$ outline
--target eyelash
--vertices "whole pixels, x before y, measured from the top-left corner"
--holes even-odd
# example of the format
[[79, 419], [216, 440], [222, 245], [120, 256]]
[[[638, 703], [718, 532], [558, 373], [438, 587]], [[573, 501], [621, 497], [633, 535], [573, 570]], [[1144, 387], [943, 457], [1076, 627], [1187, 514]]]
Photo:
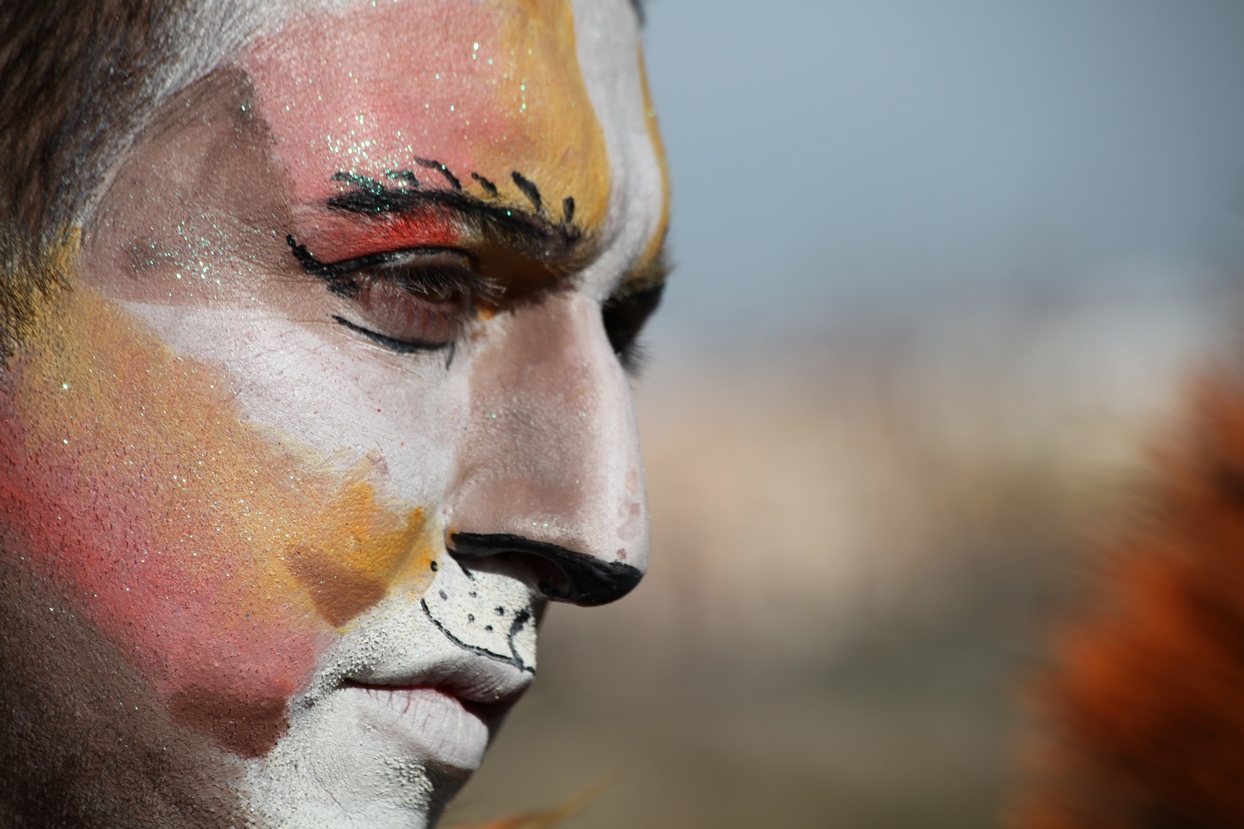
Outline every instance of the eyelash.
[[352, 301], [364, 319], [360, 322], [332, 314], [334, 320], [348, 329], [398, 353], [429, 351], [451, 348], [474, 313], [476, 299], [491, 294], [490, 286], [471, 269], [469, 257], [459, 251], [440, 249], [422, 249], [374, 256], [318, 268], [329, 291]]
[[[321, 278], [331, 292], [364, 306], [375, 288], [390, 293], [377, 299], [387, 306], [370, 310], [389, 314], [391, 324], [396, 313], [423, 314], [420, 324], [407, 318], [408, 327], [428, 327], [440, 322], [446, 330], [442, 337], [434, 340], [397, 338], [368, 328], [339, 315], [330, 315], [335, 322], [399, 354], [449, 349], [451, 361], [457, 339], [476, 309], [477, 297], [497, 302], [503, 289], [479, 276], [472, 267], [470, 258], [461, 251], [444, 248], [425, 248], [371, 255], [328, 265], [319, 261], [290, 235], [286, 240], [304, 272]], [[606, 335], [622, 367], [632, 376], [641, 373], [646, 354], [638, 339], [641, 329], [660, 303], [669, 267], [662, 258], [653, 265], [649, 287], [610, 297], [602, 304], [601, 319]], [[457, 305], [447, 311], [440, 307], [456, 296]], [[394, 308], [393, 304], [407, 302], [406, 309]]]
[[643, 370], [647, 356], [640, 337], [640, 333], [648, 319], [659, 306], [664, 289], [663, 282], [648, 288], [621, 296], [610, 297], [602, 305], [602, 320], [607, 337], [623, 369], [632, 376], [638, 376]]

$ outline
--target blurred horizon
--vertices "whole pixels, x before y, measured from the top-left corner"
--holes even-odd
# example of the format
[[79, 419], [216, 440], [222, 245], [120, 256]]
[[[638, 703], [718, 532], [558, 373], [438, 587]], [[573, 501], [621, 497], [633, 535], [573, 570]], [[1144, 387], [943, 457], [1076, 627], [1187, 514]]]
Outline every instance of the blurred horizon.
[[677, 270], [651, 334], [657, 347], [705, 336], [829, 327], [845, 316], [974, 300], [1004, 302], [1041, 297], [1180, 293], [1244, 273], [1244, 49], [1244, 6], [1222, 0], [1093, 0], [1086, 2], [951, 0], [932, 5], [911, 0], [773, 0], [650, 0], [645, 38], [647, 63], [673, 177], [674, 215], [670, 241]]

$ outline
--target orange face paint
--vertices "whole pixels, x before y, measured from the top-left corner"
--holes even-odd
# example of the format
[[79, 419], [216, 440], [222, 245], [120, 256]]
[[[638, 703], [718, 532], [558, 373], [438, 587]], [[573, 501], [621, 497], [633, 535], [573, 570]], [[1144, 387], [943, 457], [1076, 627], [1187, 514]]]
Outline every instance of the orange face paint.
[[[329, 262], [396, 248], [447, 244], [443, 232], [428, 239], [420, 222], [402, 224], [387, 217], [362, 218], [324, 211], [324, 203], [354, 186], [339, 173], [361, 176], [381, 184], [461, 192], [494, 207], [541, 216], [553, 224], [569, 224], [589, 234], [604, 227], [612, 178], [603, 133], [584, 85], [575, 48], [574, 18], [568, 0], [486, 0], [479, 2], [385, 3], [342, 17], [323, 15], [294, 22], [275, 37], [260, 43], [241, 64], [257, 88], [257, 111], [266, 119], [276, 144], [275, 153], [291, 174], [297, 235], [317, 257]], [[474, 242], [468, 227], [452, 243], [469, 251]]]
[[[344, 14], [297, 18], [229, 68], [228, 98], [181, 98], [170, 132], [150, 131], [102, 203], [89, 284], [60, 294], [23, 333], [23, 346], [0, 380], [0, 524], [22, 543], [3, 553], [21, 556], [125, 653], [173, 715], [242, 756], [264, 755], [282, 733], [288, 700], [307, 684], [328, 647], [395, 590], [422, 595], [443, 542], [432, 507], [387, 497], [386, 462], [409, 492], [443, 493], [461, 431], [454, 412], [469, 412], [471, 388], [505, 381], [502, 369], [479, 368], [469, 384], [418, 357], [381, 353], [334, 322], [324, 286], [297, 272], [287, 237], [324, 263], [420, 246], [458, 248], [513, 297], [581, 271], [575, 244], [606, 246], [612, 181], [604, 134], [580, 73], [569, 0], [434, 0], [417, 3], [379, 1]], [[409, 212], [345, 210], [332, 202], [375, 187], [453, 196], [524, 221], [537, 232], [517, 241], [432, 202]], [[611, 411], [629, 405], [623, 381], [599, 331], [599, 308], [585, 301], [570, 344], [600, 358], [597, 386], [612, 384]], [[178, 352], [112, 299], [174, 311], [149, 317]], [[633, 467], [629, 421], [621, 416], [609, 449]], [[160, 257], [184, 248], [196, 266], [194, 286], [182, 281], [182, 259]], [[236, 363], [216, 349], [226, 327], [238, 345]], [[503, 430], [488, 444], [489, 458], [508, 454]], [[540, 328], [530, 353], [545, 354], [550, 329]], [[370, 432], [356, 442], [336, 431], [360, 424]], [[322, 401], [337, 407], [331, 416], [311, 411]], [[271, 354], [290, 356], [283, 366], [259, 360]], [[316, 442], [318, 453], [290, 438], [291, 433]], [[424, 438], [417, 452], [405, 444], [412, 434]], [[576, 503], [555, 505], [579, 520]], [[597, 285], [622, 275], [601, 272]]]
[[420, 592], [429, 581], [437, 544], [423, 510], [382, 497], [372, 482], [377, 461], [367, 457], [342, 473], [335, 459], [318, 458], [282, 436], [240, 420], [228, 376], [208, 365], [178, 356], [127, 313], [89, 289], [68, 290], [41, 318], [6, 376], [0, 405], [0, 520], [24, 538], [22, 554], [38, 572], [53, 580], [128, 656], [170, 706], [241, 754], [261, 753], [280, 734], [286, 700], [304, 684], [334, 631], [374, 605], [399, 583]]

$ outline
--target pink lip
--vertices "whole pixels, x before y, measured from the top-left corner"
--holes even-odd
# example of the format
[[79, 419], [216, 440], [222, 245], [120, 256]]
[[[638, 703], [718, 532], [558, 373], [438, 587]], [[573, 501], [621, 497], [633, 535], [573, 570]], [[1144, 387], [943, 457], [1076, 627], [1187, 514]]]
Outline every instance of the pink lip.
[[341, 693], [353, 696], [361, 717], [370, 727], [403, 745], [410, 753], [443, 767], [469, 771], [478, 768], [490, 738], [489, 726], [479, 717], [466, 709], [460, 699], [437, 688], [393, 688], [381, 686], [347, 686]]
[[372, 728], [406, 746], [407, 751], [446, 768], [472, 770], [478, 766], [492, 734], [529, 685], [532, 674], [518, 671], [508, 665], [471, 654], [464, 654], [427, 665], [373, 669], [343, 680], [337, 692], [353, 699], [361, 717]]
[[502, 720], [527, 689], [525, 685], [511, 692], [499, 696], [482, 692], [474, 686], [454, 687], [454, 682], [439, 682], [432, 684], [412, 683], [370, 683], [347, 680], [342, 684], [344, 688], [357, 688], [380, 700], [388, 694], [394, 705], [409, 707], [412, 700], [421, 695], [438, 694], [453, 700], [465, 711], [475, 716], [491, 728]]

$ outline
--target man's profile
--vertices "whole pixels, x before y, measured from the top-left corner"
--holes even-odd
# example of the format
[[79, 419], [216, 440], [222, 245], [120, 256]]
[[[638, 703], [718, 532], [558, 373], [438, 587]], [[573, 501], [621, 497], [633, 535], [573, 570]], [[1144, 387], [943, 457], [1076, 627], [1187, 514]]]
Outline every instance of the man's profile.
[[647, 567], [647, 510], [627, 370], [635, 338], [661, 295], [668, 184], [640, 55], [637, 11], [628, 0], [96, 0], [90, 3], [7, 0], [0, 7], [0, 635], [0, 826], [429, 827], [480, 760], [492, 733], [535, 674], [536, 626], [547, 600], [596, 605], [622, 597]]

